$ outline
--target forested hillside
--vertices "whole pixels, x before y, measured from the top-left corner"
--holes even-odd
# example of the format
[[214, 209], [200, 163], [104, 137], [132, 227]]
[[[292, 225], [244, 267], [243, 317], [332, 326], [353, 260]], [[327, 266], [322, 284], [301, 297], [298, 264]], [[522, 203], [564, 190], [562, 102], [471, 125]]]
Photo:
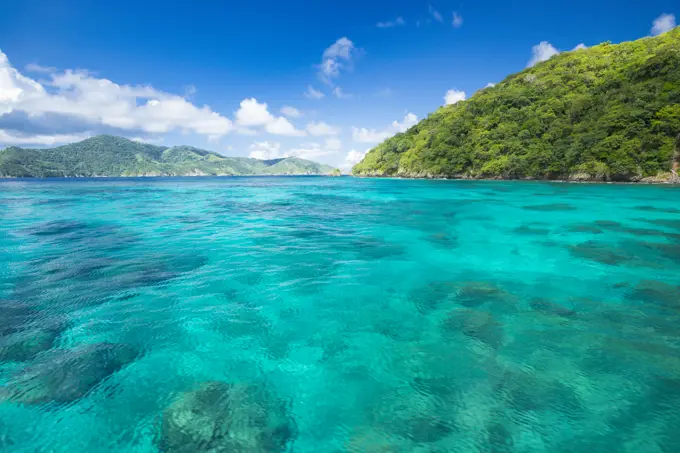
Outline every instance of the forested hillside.
[[121, 137], [102, 135], [75, 143], [50, 149], [27, 149], [11, 147], [0, 152], [0, 177], [81, 177], [104, 176], [172, 176], [231, 175], [275, 175], [329, 174], [334, 168], [295, 157], [265, 161], [251, 158], [233, 157], [226, 157], [216, 153], [187, 146], [179, 146], [170, 148], [132, 141]]
[[603, 43], [594, 47], [563, 53], [507, 78], [495, 86], [482, 89], [466, 101], [442, 107], [404, 133], [396, 135], [374, 148], [353, 170], [354, 175], [372, 176], [479, 178], [508, 178], [635, 181], [645, 178], [659, 181], [668, 180], [680, 142], [680, 27], [661, 35], [619, 44]]

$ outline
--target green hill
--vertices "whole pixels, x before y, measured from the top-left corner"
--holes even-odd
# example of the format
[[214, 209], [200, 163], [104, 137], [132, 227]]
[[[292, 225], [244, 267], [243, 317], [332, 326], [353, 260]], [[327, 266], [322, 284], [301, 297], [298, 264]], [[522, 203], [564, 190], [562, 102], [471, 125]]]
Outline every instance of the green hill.
[[508, 77], [498, 85], [478, 91], [469, 100], [442, 107], [404, 133], [396, 135], [374, 148], [353, 169], [354, 175], [465, 178], [604, 180], [633, 181], [643, 179], [669, 180], [671, 168], [678, 159], [680, 140], [680, 27], [662, 35], [614, 45], [607, 42], [591, 48], [563, 53], [533, 67]]
[[27, 149], [11, 147], [0, 152], [0, 177], [82, 177], [105, 176], [183, 176], [222, 175], [285, 175], [328, 174], [334, 169], [329, 166], [294, 157], [266, 161], [250, 158], [226, 157], [216, 153], [187, 146], [179, 146], [169, 148], [137, 142], [120, 137], [101, 135], [75, 143], [50, 149]]

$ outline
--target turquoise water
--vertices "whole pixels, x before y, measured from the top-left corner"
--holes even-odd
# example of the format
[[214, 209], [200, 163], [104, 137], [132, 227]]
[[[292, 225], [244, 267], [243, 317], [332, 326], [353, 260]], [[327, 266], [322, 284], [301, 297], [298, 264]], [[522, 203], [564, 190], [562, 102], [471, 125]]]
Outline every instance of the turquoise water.
[[211, 178], [1, 181], [0, 191], [0, 451], [7, 452], [446, 452], [680, 452], [680, 192], [679, 188], [623, 185], [579, 185], [521, 182], [423, 181], [303, 177], [299, 178]]

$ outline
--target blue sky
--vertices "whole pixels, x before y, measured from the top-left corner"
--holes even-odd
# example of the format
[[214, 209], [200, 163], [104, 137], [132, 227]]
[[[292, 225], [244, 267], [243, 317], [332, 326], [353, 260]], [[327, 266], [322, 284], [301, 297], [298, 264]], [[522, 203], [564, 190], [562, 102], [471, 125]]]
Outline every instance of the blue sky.
[[553, 54], [606, 41], [619, 42], [659, 33], [675, 25], [679, 6], [677, 1], [519, 1], [298, 1], [220, 1], [164, 2], [126, 1], [25, 0], [0, 2], [0, 146], [51, 146], [106, 132], [166, 145], [188, 144], [236, 156], [272, 157], [296, 155], [346, 168], [380, 140], [407, 127], [447, 102], [458, 101], [480, 89]]

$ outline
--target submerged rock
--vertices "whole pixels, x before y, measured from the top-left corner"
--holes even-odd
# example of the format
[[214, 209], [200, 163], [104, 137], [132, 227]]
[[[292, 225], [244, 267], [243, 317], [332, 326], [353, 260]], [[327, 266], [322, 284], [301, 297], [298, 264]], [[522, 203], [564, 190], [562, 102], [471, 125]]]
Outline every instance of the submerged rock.
[[468, 282], [459, 287], [456, 293], [456, 299], [459, 304], [469, 308], [477, 307], [488, 302], [495, 305], [514, 305], [515, 299], [513, 295], [507, 291], [489, 282]]
[[10, 334], [0, 338], [0, 362], [5, 361], [12, 361], [19, 362], [29, 360], [41, 352], [46, 351], [51, 348], [62, 330], [61, 326], [54, 326], [46, 328], [31, 328]]
[[217, 382], [207, 382], [195, 390], [185, 393], [164, 411], [159, 442], [159, 449], [165, 453], [271, 453], [284, 451], [287, 443], [294, 438], [296, 429], [292, 420], [287, 416], [284, 404], [275, 400], [260, 386]]
[[450, 312], [448, 318], [444, 321], [443, 326], [445, 333], [460, 332], [466, 336], [481, 341], [494, 349], [498, 349], [503, 343], [504, 334], [501, 324], [489, 312], [466, 309], [457, 309]]
[[68, 350], [56, 350], [43, 354], [34, 362], [18, 372], [1, 391], [3, 397], [22, 404], [71, 403], [86, 395], [97, 385], [109, 376], [135, 360], [138, 355], [137, 351], [129, 346], [103, 343], [82, 346]]
[[680, 308], [680, 286], [672, 285], [664, 282], [653, 280], [641, 280], [631, 292], [629, 297], [643, 302], [663, 305], [672, 308]]
[[631, 256], [618, 248], [605, 244], [592, 241], [589, 241], [581, 244], [569, 246], [572, 255], [576, 257], [585, 259], [608, 265], [615, 266], [631, 259]]
[[530, 301], [529, 305], [535, 310], [557, 315], [563, 317], [568, 318], [576, 316], [576, 312], [572, 310], [550, 301], [546, 299], [538, 298]]
[[20, 330], [31, 318], [36, 313], [33, 309], [27, 305], [6, 301], [2, 301], [0, 304], [0, 335], [6, 335]]

